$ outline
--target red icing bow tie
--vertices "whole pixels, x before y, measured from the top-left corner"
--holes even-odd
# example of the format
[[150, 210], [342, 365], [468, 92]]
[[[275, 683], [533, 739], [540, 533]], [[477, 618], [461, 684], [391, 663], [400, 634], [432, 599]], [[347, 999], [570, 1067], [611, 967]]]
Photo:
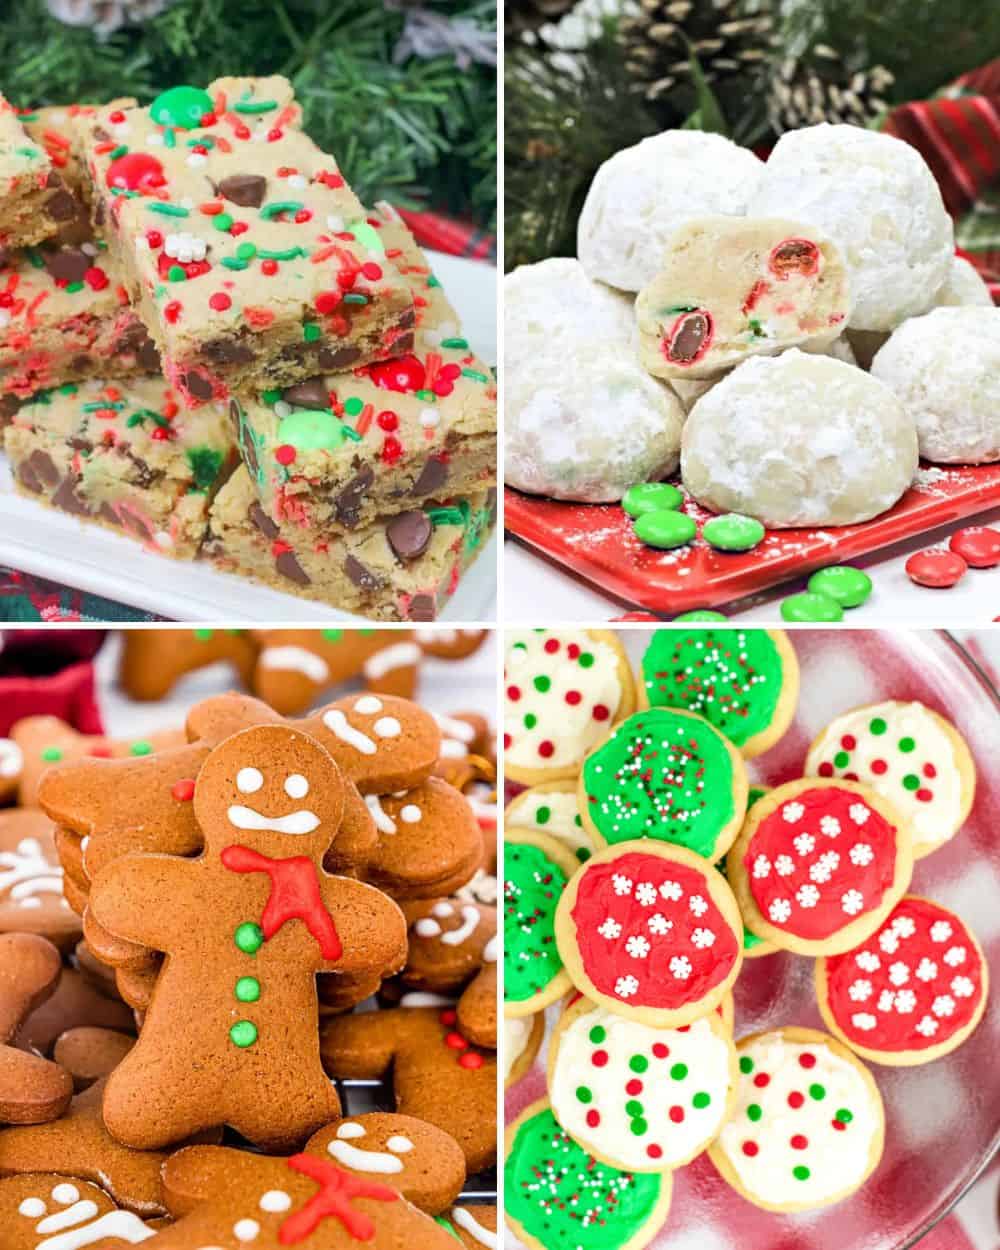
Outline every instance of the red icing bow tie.
[[338, 1219], [349, 1235], [358, 1241], [370, 1241], [375, 1235], [375, 1224], [368, 1214], [352, 1208], [353, 1198], [367, 1198], [385, 1202], [396, 1201], [399, 1197], [397, 1192], [383, 1185], [361, 1179], [324, 1160], [308, 1154], [300, 1154], [288, 1159], [288, 1166], [315, 1181], [321, 1188], [302, 1209], [289, 1217], [279, 1228], [279, 1243], [284, 1246], [298, 1244], [317, 1229], [324, 1219]]
[[275, 859], [241, 845], [225, 847], [221, 855], [222, 864], [229, 870], [240, 873], [264, 872], [270, 877], [271, 893], [261, 919], [261, 927], [265, 940], [270, 939], [288, 920], [301, 919], [318, 944], [325, 960], [335, 960], [341, 957], [343, 949], [333, 921], [322, 900], [317, 869], [313, 861], [304, 856]]

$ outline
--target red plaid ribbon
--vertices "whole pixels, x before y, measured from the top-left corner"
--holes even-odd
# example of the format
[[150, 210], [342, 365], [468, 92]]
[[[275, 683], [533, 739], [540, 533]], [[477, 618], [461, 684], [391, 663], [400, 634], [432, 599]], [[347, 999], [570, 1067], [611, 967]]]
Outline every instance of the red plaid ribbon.
[[399, 212], [420, 245], [448, 253], [474, 259], [496, 262], [496, 239], [494, 235], [482, 232], [471, 223], [428, 211], [416, 212], [400, 208]]

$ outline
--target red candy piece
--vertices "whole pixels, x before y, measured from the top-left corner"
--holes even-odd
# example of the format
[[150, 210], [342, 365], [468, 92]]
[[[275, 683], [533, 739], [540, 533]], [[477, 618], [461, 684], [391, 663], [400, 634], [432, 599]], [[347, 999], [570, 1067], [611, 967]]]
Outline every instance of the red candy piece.
[[426, 373], [423, 363], [415, 356], [411, 355], [370, 366], [368, 373], [377, 387], [401, 393], [425, 389]]
[[660, 623], [660, 618], [651, 613], [639, 611], [634, 611], [625, 613], [618, 617], [612, 618], [612, 622], [629, 622]]
[[970, 566], [976, 568], [990, 568], [1000, 563], [1000, 531], [988, 527], [972, 526], [956, 531], [951, 537], [949, 544], [950, 550], [959, 556]]
[[911, 581], [918, 585], [934, 588], [952, 588], [961, 578], [968, 569], [967, 561], [955, 552], [933, 549], [914, 554], [906, 561], [905, 570]]
[[126, 190], [141, 191], [157, 188], [165, 185], [166, 179], [162, 164], [151, 154], [140, 152], [126, 153], [115, 160], [109, 165], [106, 175], [106, 182], [109, 187]]

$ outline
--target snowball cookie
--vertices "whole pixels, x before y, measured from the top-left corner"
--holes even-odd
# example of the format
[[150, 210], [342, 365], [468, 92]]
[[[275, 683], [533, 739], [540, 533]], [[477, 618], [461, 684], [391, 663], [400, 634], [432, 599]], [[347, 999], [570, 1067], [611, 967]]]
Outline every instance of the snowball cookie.
[[938, 291], [934, 302], [936, 307], [953, 306], [982, 306], [993, 307], [993, 300], [988, 287], [974, 266], [966, 259], [957, 255], [953, 257], [948, 276], [942, 288]]
[[599, 168], [586, 198], [578, 223], [578, 255], [588, 275], [625, 291], [638, 292], [658, 271], [667, 237], [688, 219], [715, 214], [742, 216], [765, 168], [754, 154], [719, 135], [688, 130], [672, 130], [651, 137], [615, 154]]
[[897, 329], [874, 359], [870, 374], [893, 390], [916, 424], [921, 456], [935, 463], [980, 463], [1000, 460], [1000, 309], [976, 307], [939, 307], [922, 317], [911, 319]]
[[679, 227], [668, 239], [660, 269], [654, 279], [639, 293], [635, 306], [640, 336], [640, 358], [650, 374], [670, 380], [714, 377], [753, 355], [773, 355], [789, 347], [810, 344], [822, 350], [842, 332], [851, 308], [845, 262], [839, 247], [825, 235], [804, 224], [777, 218], [738, 218], [715, 216], [695, 219]]
[[507, 370], [504, 410], [504, 463], [506, 484], [527, 492], [583, 502], [616, 502], [634, 483], [658, 480], [676, 469], [685, 411], [670, 387], [650, 377], [637, 361], [624, 354], [594, 350], [591, 342], [576, 352], [536, 357], [532, 365]]
[[824, 124], [786, 133], [776, 145], [766, 165], [760, 187], [747, 208], [749, 216], [786, 215], [811, 223], [837, 240], [847, 257], [854, 307], [848, 325], [861, 330], [891, 330], [908, 318], [927, 311], [948, 275], [954, 250], [953, 229], [935, 180], [917, 150], [901, 140], [854, 126]]
[[906, 491], [917, 467], [917, 440], [912, 420], [890, 390], [863, 372], [834, 358], [791, 350], [775, 358], [759, 357], [745, 361], [695, 404], [684, 428], [681, 463], [684, 485], [699, 503], [717, 512], [735, 512], [753, 516], [770, 528], [843, 525], [866, 520], [886, 510]]

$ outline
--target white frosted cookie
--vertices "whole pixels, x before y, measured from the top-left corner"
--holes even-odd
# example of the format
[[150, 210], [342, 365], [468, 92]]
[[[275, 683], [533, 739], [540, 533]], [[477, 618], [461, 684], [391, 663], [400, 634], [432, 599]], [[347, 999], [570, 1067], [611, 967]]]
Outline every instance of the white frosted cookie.
[[611, 726], [635, 710], [635, 687], [630, 665], [618, 638], [611, 631], [574, 629], [510, 631], [506, 634], [504, 721], [504, 765], [506, 778], [527, 785], [577, 777], [587, 754], [607, 735]]
[[846, 1197], [865, 1181], [881, 1159], [884, 1142], [884, 1109], [878, 1089], [868, 1070], [849, 1050], [829, 1035], [811, 1029], [789, 1028], [749, 1036], [737, 1044], [740, 1072], [735, 1104], [730, 1118], [708, 1153], [724, 1179], [755, 1205], [774, 1212], [822, 1208]]
[[576, 781], [571, 779], [543, 783], [529, 788], [516, 795], [506, 807], [504, 813], [505, 824], [545, 833], [564, 843], [580, 862], [585, 862], [597, 848], [579, 812]]
[[698, 502], [714, 511], [749, 514], [772, 528], [818, 525], [844, 525], [872, 518], [892, 506], [909, 486], [918, 465], [916, 432], [911, 419], [891, 390], [861, 371], [829, 357], [807, 354], [794, 349], [774, 358], [758, 357], [742, 363], [694, 405], [683, 431], [681, 463], [684, 485]]
[[811, 223], [837, 240], [846, 256], [854, 304], [849, 325], [858, 330], [891, 330], [909, 317], [921, 314], [933, 305], [934, 297], [948, 276], [954, 249], [953, 227], [932, 174], [915, 147], [893, 137], [855, 126], [823, 124], [785, 133], [769, 156], [757, 193], [751, 198], [747, 212], [755, 216], [786, 215]]
[[670, 380], [714, 377], [752, 355], [774, 355], [787, 348], [808, 344], [823, 350], [841, 333], [851, 308], [849, 286], [841, 249], [828, 237], [809, 225], [778, 218], [737, 218], [716, 216], [690, 220], [670, 236], [657, 274], [635, 300], [642, 362], [652, 375]]
[[743, 216], [759, 182], [764, 166], [753, 153], [716, 134], [680, 129], [663, 132], [615, 154], [599, 168], [587, 195], [578, 223], [577, 252], [587, 274], [622, 290], [637, 292], [655, 276], [667, 238], [680, 224], [692, 218], [718, 214]]
[[910, 826], [915, 859], [928, 854], [952, 838], [967, 818], [975, 795], [975, 766], [966, 742], [952, 724], [920, 702], [886, 701], [856, 708], [835, 718], [812, 742], [805, 765], [805, 775], [826, 778], [845, 778], [866, 784], [893, 804]]
[[677, 1168], [693, 1159], [716, 1137], [727, 1116], [737, 1079], [736, 1055], [729, 1031], [718, 1012], [712, 1012], [682, 1030], [660, 1029], [622, 1017], [584, 999], [565, 1010], [549, 1043], [548, 1088], [553, 1114], [576, 1141], [598, 1159], [631, 1171], [658, 1171]]
[[936, 463], [984, 463], [1000, 459], [1000, 309], [975, 307], [940, 307], [899, 327], [874, 357], [870, 373], [893, 390], [916, 423], [921, 456]]
[[545, 1021], [544, 1010], [534, 1015], [503, 1018], [503, 1046], [501, 1058], [505, 1089], [516, 1084], [530, 1069], [536, 1057], [545, 1033]]
[[994, 303], [988, 287], [974, 266], [964, 258], [957, 255], [953, 257], [946, 281], [935, 297], [935, 307], [955, 306], [960, 307], [976, 306], [993, 307]]

